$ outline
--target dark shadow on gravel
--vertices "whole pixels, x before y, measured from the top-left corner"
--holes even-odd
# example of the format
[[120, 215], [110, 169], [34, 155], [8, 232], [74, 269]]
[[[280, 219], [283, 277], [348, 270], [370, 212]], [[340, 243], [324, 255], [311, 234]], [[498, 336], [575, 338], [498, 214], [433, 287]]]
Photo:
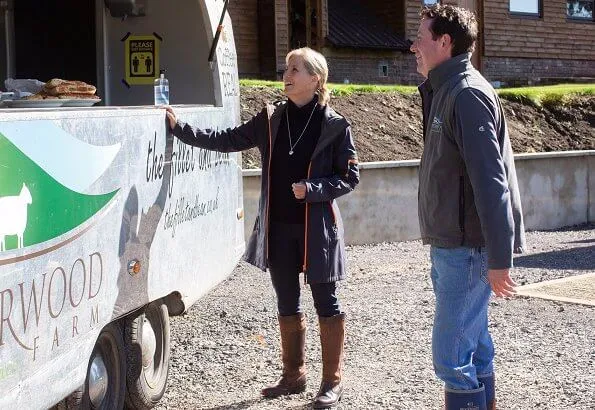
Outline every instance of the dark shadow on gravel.
[[582, 244], [595, 243], [595, 238], [591, 238], [591, 239], [580, 240], [567, 242], [565, 243], [574, 244]]
[[583, 270], [590, 270], [595, 269], [595, 244], [594, 246], [580, 247], [564, 250], [548, 252], [531, 255], [514, 257], [514, 266], [518, 267], [531, 268], [558, 269]]
[[[254, 399], [244, 400], [237, 403], [205, 408], [205, 410], [240, 410], [249, 408], [253, 406], [262, 401], [266, 401], [266, 399], [260, 398], [252, 398]], [[302, 410], [311, 409], [311, 404], [306, 404], [302, 405], [287, 407], [284, 408], [287, 410]]]
[[239, 410], [248, 408], [254, 405], [262, 400], [262, 399], [258, 398], [254, 398], [252, 399], [244, 400], [240, 402], [232, 404], [228, 404], [219, 406], [205, 408], [205, 410]]
[[[595, 229], [595, 223], [589, 222], [585, 223], [584, 223], [576, 225], [572, 225], [554, 229], [550, 230], [544, 230], [541, 232], [576, 232], [589, 231]], [[529, 232], [531, 231], [526, 231]]]

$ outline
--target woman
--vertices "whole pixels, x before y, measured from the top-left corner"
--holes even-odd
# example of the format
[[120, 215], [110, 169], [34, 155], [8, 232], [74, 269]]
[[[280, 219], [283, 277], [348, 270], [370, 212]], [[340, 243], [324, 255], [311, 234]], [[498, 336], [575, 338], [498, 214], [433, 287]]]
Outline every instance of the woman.
[[268, 106], [250, 120], [236, 128], [223, 131], [200, 130], [178, 120], [171, 107], [166, 107], [168, 120], [174, 135], [187, 144], [224, 152], [238, 151], [259, 147], [262, 163], [262, 181], [259, 213], [244, 258], [250, 263], [264, 270], [269, 268], [278, 303], [278, 316], [281, 338], [283, 373], [276, 383], [263, 389], [262, 393], [266, 398], [303, 392], [306, 386], [306, 374], [304, 362], [306, 322], [300, 303], [300, 288], [299, 273], [304, 271], [304, 281], [310, 286], [319, 320], [322, 347], [323, 373], [321, 387], [314, 401], [314, 408], [325, 408], [333, 406], [340, 400], [343, 390], [341, 382], [345, 321], [345, 316], [340, 308], [336, 293], [336, 281], [345, 278], [345, 255], [342, 222], [335, 198], [352, 191], [359, 182], [358, 161], [348, 122], [328, 106], [329, 92], [326, 86], [329, 71], [324, 56], [309, 48], [300, 48], [289, 53], [286, 58], [287, 68], [283, 76], [285, 94], [289, 100]]

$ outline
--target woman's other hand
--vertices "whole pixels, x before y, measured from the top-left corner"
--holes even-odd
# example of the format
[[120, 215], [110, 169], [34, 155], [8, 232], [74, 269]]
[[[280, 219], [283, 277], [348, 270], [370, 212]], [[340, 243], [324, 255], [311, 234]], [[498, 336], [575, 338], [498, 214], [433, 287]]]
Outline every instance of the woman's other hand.
[[305, 199], [306, 195], [307, 188], [305, 183], [301, 182], [297, 183], [292, 183], [292, 188], [295, 198], [299, 200]]
[[173, 130], [174, 129], [177, 122], [177, 119], [175, 114], [171, 106], [162, 106], [160, 107], [165, 108], [166, 112], [167, 119], [171, 130]]

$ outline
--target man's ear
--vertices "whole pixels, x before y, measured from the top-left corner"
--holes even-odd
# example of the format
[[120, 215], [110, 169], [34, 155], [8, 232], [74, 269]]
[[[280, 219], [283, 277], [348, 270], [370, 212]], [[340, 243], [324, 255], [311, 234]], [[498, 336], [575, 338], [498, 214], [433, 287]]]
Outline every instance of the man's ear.
[[444, 34], [440, 40], [441, 43], [440, 43], [442, 47], [447, 49], [448, 50], [450, 55], [452, 56], [452, 50], [453, 44], [451, 36], [448, 34]]
[[450, 35], [449, 34], [445, 34], [441, 36], [441, 46], [444, 47], [451, 47], [452, 45], [452, 39]]

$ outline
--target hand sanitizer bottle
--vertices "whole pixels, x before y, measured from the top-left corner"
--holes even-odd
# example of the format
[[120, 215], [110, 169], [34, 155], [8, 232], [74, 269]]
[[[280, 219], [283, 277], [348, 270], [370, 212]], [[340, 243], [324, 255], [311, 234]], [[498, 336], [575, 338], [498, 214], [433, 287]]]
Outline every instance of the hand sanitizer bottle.
[[165, 76], [165, 69], [160, 69], [160, 76], [154, 80], [154, 103], [156, 106], [163, 105], [169, 105], [169, 83]]

